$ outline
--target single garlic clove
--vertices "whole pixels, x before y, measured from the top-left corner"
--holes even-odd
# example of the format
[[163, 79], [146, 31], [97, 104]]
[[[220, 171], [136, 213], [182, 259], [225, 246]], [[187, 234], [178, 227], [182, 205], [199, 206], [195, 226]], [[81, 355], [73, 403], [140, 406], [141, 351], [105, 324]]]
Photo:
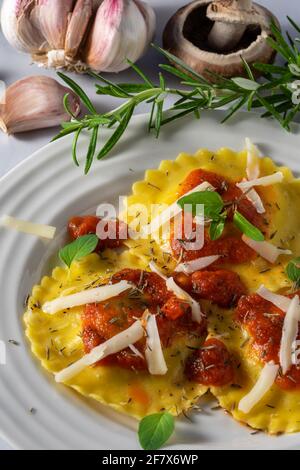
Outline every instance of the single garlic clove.
[[136, 2], [132, 0], [104, 0], [97, 11], [92, 30], [89, 36], [86, 51], [86, 62], [90, 68], [97, 71], [118, 72], [128, 68], [128, 64], [126, 59], [136, 62], [144, 52], [148, 38], [147, 26], [143, 16]]
[[35, 5], [32, 10], [31, 17], [33, 23], [41, 32], [46, 39], [49, 45], [52, 50], [62, 50], [64, 49], [66, 33], [68, 26], [70, 15], [73, 8], [74, 0], [35, 0]]
[[69, 121], [70, 117], [63, 107], [63, 97], [69, 92], [69, 107], [74, 116], [78, 115], [80, 111], [80, 104], [78, 99], [71, 90], [61, 85], [54, 79], [44, 76], [31, 76], [20, 80], [8, 87], [5, 94], [5, 104], [0, 107], [0, 128], [6, 133], [11, 134], [60, 125], [62, 121]]
[[65, 46], [65, 52], [67, 57], [75, 57], [80, 46], [83, 40], [93, 12], [93, 0], [77, 0], [77, 2], [71, 16], [68, 27], [66, 35]]
[[33, 53], [43, 50], [46, 45], [45, 39], [41, 33], [31, 21], [30, 17], [32, 4], [35, 3], [31, 0], [4, 0], [1, 11], [1, 26], [4, 35], [10, 44], [19, 51]]

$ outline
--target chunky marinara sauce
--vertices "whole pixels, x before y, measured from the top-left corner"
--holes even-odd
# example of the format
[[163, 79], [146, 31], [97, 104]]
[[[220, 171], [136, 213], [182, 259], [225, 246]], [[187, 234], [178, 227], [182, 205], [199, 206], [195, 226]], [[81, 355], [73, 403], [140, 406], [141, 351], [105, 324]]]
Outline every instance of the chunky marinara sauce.
[[[137, 319], [141, 317], [146, 309], [157, 316], [157, 323], [160, 337], [163, 347], [169, 347], [176, 336], [190, 333], [200, 337], [206, 332], [206, 323], [205, 318], [200, 325], [192, 320], [190, 305], [186, 302], [177, 298], [173, 293], [168, 291], [164, 280], [156, 274], [134, 269], [126, 269], [112, 276], [112, 283], [116, 283], [122, 280], [127, 280], [135, 285], [137, 289], [122, 294], [105, 302], [87, 305], [82, 315], [83, 329], [83, 340], [86, 354], [95, 347], [131, 326]], [[100, 364], [116, 364], [122, 367], [140, 370], [147, 369], [145, 359], [135, 354], [128, 348], [120, 353], [108, 357]], [[145, 340], [143, 339], [134, 345], [144, 356]]]
[[[240, 298], [236, 312], [236, 319], [242, 326], [246, 328], [252, 339], [251, 343], [251, 347], [255, 355], [263, 362], [273, 361], [278, 364], [279, 362], [279, 353], [285, 313], [275, 306], [275, 305], [255, 294]], [[300, 388], [300, 369], [293, 365], [284, 377], [279, 375], [275, 382], [282, 388], [288, 390]], [[300, 334], [297, 338], [300, 339]]]
[[234, 361], [223, 342], [222, 341], [212, 338], [206, 341], [201, 349], [195, 351], [188, 359], [186, 363], [185, 372], [186, 375], [189, 379], [201, 384], [209, 386], [223, 386], [228, 385], [234, 382], [235, 373], [234, 368]]
[[[171, 233], [171, 247], [174, 255], [184, 261], [188, 261], [201, 257], [213, 255], [220, 255], [221, 257], [216, 264], [225, 263], [230, 263], [237, 264], [247, 262], [256, 258], [256, 253], [243, 242], [241, 238], [241, 234], [230, 222], [232, 219], [232, 212], [229, 208], [228, 214], [229, 223], [226, 224], [226, 229], [220, 239], [214, 241], [210, 240], [207, 228], [205, 229], [204, 240], [205, 242], [203, 248], [192, 250], [185, 249], [187, 240], [182, 239], [178, 239], [174, 229]], [[243, 194], [236, 184], [228, 181], [221, 176], [215, 173], [199, 169], [191, 172], [180, 187], [179, 198], [183, 195], [205, 181], [211, 184], [221, 196], [225, 203], [232, 202], [236, 204], [240, 213], [255, 226], [263, 230], [266, 228], [266, 222], [263, 216], [258, 213], [253, 205]], [[197, 230], [194, 223], [193, 231]]]
[[231, 308], [235, 306], [242, 295], [246, 294], [247, 290], [237, 273], [223, 269], [213, 269], [207, 270], [197, 271], [190, 275], [186, 275], [182, 273], [175, 274], [174, 278], [177, 284], [196, 298], [208, 300], [224, 308]]
[[[107, 238], [103, 240], [99, 240], [96, 250], [98, 252], [100, 252], [107, 248], [113, 249], [118, 248], [123, 245], [123, 241], [127, 236], [127, 229], [126, 224], [118, 220], [108, 220], [105, 229], [105, 233], [107, 234]], [[82, 236], [89, 234], [95, 234], [96, 232], [97, 226], [101, 219], [98, 217], [90, 215], [82, 216], [83, 217], [76, 216], [70, 219], [68, 225], [68, 231], [72, 241]]]

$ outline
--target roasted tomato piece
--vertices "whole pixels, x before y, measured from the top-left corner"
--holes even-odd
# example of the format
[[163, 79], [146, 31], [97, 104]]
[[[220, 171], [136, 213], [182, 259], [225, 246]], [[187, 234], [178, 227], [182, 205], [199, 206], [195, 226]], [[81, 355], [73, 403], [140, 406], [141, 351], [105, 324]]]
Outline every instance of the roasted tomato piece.
[[247, 290], [237, 273], [229, 270], [221, 269], [213, 269], [209, 270], [197, 271], [189, 275], [182, 273], [178, 273], [173, 276], [178, 285], [196, 298], [208, 300], [224, 308], [231, 308], [235, 306], [241, 296], [246, 294]]
[[208, 171], [200, 169], [196, 169], [191, 172], [186, 178], [180, 186], [179, 196], [182, 196], [193, 189], [197, 186], [204, 182], [210, 183], [218, 192], [222, 193], [227, 187], [227, 183], [225, 179], [221, 176], [213, 172]]
[[[181, 238], [177, 238], [173, 230], [171, 232], [170, 244], [173, 254], [177, 259], [181, 259], [183, 261], [190, 261], [202, 257], [217, 255], [221, 255], [214, 265], [218, 265], [226, 263], [239, 264], [253, 260], [257, 257], [257, 253], [244, 243], [239, 232], [235, 236], [227, 235], [223, 235], [220, 239], [212, 241], [209, 236], [207, 230], [205, 230], [204, 239], [204, 246], [200, 249], [188, 249], [187, 240]], [[188, 244], [194, 241], [192, 240], [188, 240]]]
[[[223, 200], [225, 203], [230, 202], [236, 203], [232, 206], [236, 206], [239, 212], [250, 222], [257, 227], [263, 229], [265, 226], [265, 221], [263, 215], [259, 214], [252, 203], [243, 193], [236, 185], [236, 183], [228, 183], [227, 189], [222, 195]], [[232, 220], [233, 212], [229, 209], [228, 214], [229, 220]]]
[[[282, 335], [285, 313], [270, 302], [256, 294], [252, 294], [241, 298], [236, 309], [236, 319], [248, 332], [251, 338], [249, 345], [257, 357], [264, 363], [273, 361], [279, 365], [279, 353]], [[292, 365], [285, 375], [279, 374], [276, 380], [277, 385], [284, 390], [300, 389], [300, 369], [299, 365]], [[298, 333], [297, 341], [300, 341], [300, 334]], [[292, 297], [296, 294], [287, 297]]]
[[[83, 340], [86, 352], [128, 328], [135, 322], [137, 318], [141, 318], [147, 308], [156, 317], [160, 338], [164, 347], [171, 345], [174, 338], [184, 334], [188, 334], [202, 336], [206, 331], [206, 322], [204, 318], [200, 325], [192, 320], [190, 305], [183, 300], [179, 299], [167, 289], [165, 281], [155, 273], [132, 269], [124, 269], [112, 277], [111, 282], [116, 283], [122, 280], [126, 280], [133, 283], [135, 287], [131, 291], [127, 291], [118, 296], [101, 303], [87, 305], [82, 315], [83, 335]], [[100, 364], [117, 364], [122, 367], [137, 369], [146, 369], [145, 358], [134, 354], [129, 348], [117, 354], [108, 357]], [[145, 350], [145, 338], [134, 345], [143, 355]]]
[[[226, 228], [221, 238], [217, 240], [210, 240], [209, 231], [205, 227], [204, 240], [204, 246], [199, 242], [199, 249], [195, 243], [192, 247], [191, 242], [196, 241], [195, 234], [197, 230], [203, 230], [203, 227], [194, 224], [190, 230], [190, 218], [184, 218], [179, 226], [180, 230], [178, 230], [178, 223], [173, 223], [170, 240], [171, 248], [175, 257], [187, 261], [195, 259], [200, 257], [214, 255], [220, 255], [221, 257], [216, 264], [224, 263], [241, 264], [255, 259], [258, 254], [242, 241], [240, 231], [232, 224], [233, 211], [237, 209], [251, 223], [263, 231], [268, 222], [264, 216], [258, 213], [252, 203], [247, 197], [236, 185], [236, 183], [229, 181], [215, 173], [203, 170], [193, 170], [187, 177], [180, 186], [179, 194], [182, 196], [197, 186], [205, 181], [209, 182], [221, 196], [226, 206], [227, 216]], [[191, 237], [186, 235], [187, 229], [191, 233]], [[202, 239], [198, 234], [197, 240]]]
[[233, 359], [223, 342], [216, 339], [208, 339], [204, 344], [204, 345], [201, 349], [197, 350], [188, 358], [185, 369], [186, 376], [191, 380], [204, 385], [211, 386], [224, 386], [233, 383], [235, 375]]
[[163, 306], [161, 309], [162, 313], [168, 318], [172, 320], [175, 320], [186, 314], [191, 311], [190, 310], [190, 305], [186, 302], [183, 300], [178, 299], [176, 296], [171, 296]]
[[[127, 227], [125, 223], [121, 221], [117, 220], [110, 220], [104, 222], [103, 231], [105, 238], [99, 240], [96, 250], [98, 252], [102, 251], [107, 248], [113, 249], [122, 246], [124, 241], [127, 237]], [[95, 216], [88, 215], [81, 217], [75, 217], [71, 218], [68, 224], [68, 230], [70, 237], [74, 240], [80, 237], [88, 234], [92, 234], [96, 233], [97, 226], [101, 219]]]
[[193, 293], [204, 299], [209, 300], [224, 308], [231, 308], [236, 305], [240, 297], [246, 293], [246, 288], [236, 273], [228, 270], [216, 270], [212, 271], [198, 271], [192, 274], [191, 278], [193, 287]]
[[279, 362], [278, 354], [281, 340], [284, 317], [284, 313], [273, 304], [264, 299], [257, 294], [253, 294], [241, 298], [236, 309], [236, 320], [245, 327], [253, 339], [253, 346], [259, 358], [267, 362], [272, 361]]

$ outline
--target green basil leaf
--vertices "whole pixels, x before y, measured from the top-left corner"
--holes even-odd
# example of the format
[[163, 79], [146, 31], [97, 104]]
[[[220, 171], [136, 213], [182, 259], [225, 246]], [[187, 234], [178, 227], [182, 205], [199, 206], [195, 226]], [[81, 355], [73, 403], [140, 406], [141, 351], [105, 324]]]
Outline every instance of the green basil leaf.
[[243, 233], [248, 237], [255, 241], [264, 241], [264, 236], [261, 231], [247, 220], [242, 214], [237, 211], [236, 210], [233, 217], [233, 221], [236, 227]]
[[141, 447], [145, 450], [154, 450], [158, 449], [163, 446], [173, 433], [175, 425], [174, 422], [174, 418], [171, 414], [167, 412], [158, 413], [147, 416], [140, 421], [138, 433], [139, 440]]
[[99, 240], [96, 234], [89, 234], [78, 238], [74, 241], [63, 248], [59, 252], [59, 256], [62, 262], [64, 262], [69, 268], [74, 260], [79, 260], [93, 252], [97, 246]]
[[209, 235], [210, 233], [210, 239], [214, 241], [220, 238], [224, 230], [225, 226], [225, 218], [223, 218], [217, 221], [212, 221], [210, 226], [210, 230]]
[[178, 201], [179, 206], [183, 209], [189, 211], [189, 208], [185, 208], [184, 206], [190, 205], [194, 216], [199, 215], [199, 210], [197, 210], [197, 205], [204, 205], [204, 215], [208, 218], [214, 219], [219, 218], [220, 213], [224, 207], [224, 203], [221, 197], [217, 192], [211, 191], [203, 191], [201, 192], [195, 192], [181, 198]]
[[298, 284], [299, 284], [300, 280], [300, 257], [298, 257], [289, 262], [286, 268], [286, 273], [289, 279], [294, 282]]
[[252, 80], [240, 77], [236, 77], [231, 79], [232, 81], [233, 82], [241, 88], [245, 90], [252, 91], [256, 91], [260, 86], [258, 83]]

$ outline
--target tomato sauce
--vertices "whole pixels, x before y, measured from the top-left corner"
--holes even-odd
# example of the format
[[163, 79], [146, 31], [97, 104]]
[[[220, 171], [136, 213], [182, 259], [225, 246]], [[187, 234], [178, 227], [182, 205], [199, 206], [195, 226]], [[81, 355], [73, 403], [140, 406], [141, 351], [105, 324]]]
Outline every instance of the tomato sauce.
[[[107, 238], [103, 240], [99, 240], [97, 247], [95, 251], [100, 252], [107, 248], [113, 249], [118, 248], [123, 245], [123, 242], [127, 235], [127, 228], [125, 223], [118, 220], [108, 220], [105, 229], [105, 233], [107, 234]], [[76, 216], [70, 219], [68, 225], [68, 231], [72, 241], [82, 236], [89, 234], [95, 234], [96, 232], [97, 226], [101, 219], [98, 217], [90, 215], [82, 216], [83, 217]]]
[[203, 347], [193, 353], [188, 359], [186, 363], [185, 372], [186, 375], [189, 379], [206, 386], [223, 386], [228, 385], [234, 382], [235, 373], [234, 368], [234, 361], [223, 342], [222, 341], [212, 338], [206, 341]]
[[224, 308], [233, 308], [237, 303], [241, 296], [246, 294], [247, 290], [237, 273], [223, 269], [211, 268], [207, 270], [197, 271], [189, 275], [182, 273], [176, 273], [174, 276], [175, 281], [180, 287], [188, 292], [197, 299], [203, 299], [208, 300]]
[[[132, 269], [125, 269], [112, 277], [112, 283], [116, 283], [122, 280], [126, 280], [135, 284], [136, 288], [129, 292], [124, 293], [105, 302], [87, 305], [82, 315], [83, 333], [83, 341], [86, 354], [95, 347], [131, 326], [137, 319], [141, 317], [147, 308], [151, 313], [157, 314], [156, 318], [161, 341], [164, 347], [169, 347], [176, 336], [190, 333], [200, 337], [206, 332], [206, 322], [204, 318], [201, 325], [193, 321], [189, 304], [183, 300], [178, 299], [173, 293], [168, 291], [164, 280], [156, 274]], [[143, 370], [147, 368], [144, 357], [137, 356], [129, 348], [119, 353], [110, 356], [99, 363], [104, 364], [117, 364], [122, 367]], [[145, 350], [145, 338], [134, 345], [144, 355]]]
[[[172, 251], [175, 257], [183, 261], [190, 261], [202, 257], [218, 255], [221, 257], [214, 263], [214, 266], [227, 263], [236, 264], [244, 263], [255, 259], [257, 255], [256, 252], [246, 245], [242, 240], [239, 232], [234, 236], [223, 235], [220, 239], [212, 241], [209, 236], [208, 232], [205, 228], [204, 241], [204, 247], [198, 250], [187, 250], [185, 241], [180, 239], [174, 238], [174, 232], [171, 232], [171, 238], [170, 243]], [[196, 226], [194, 224], [192, 229], [196, 230]]]
[[[240, 298], [236, 312], [236, 319], [241, 325], [245, 327], [251, 337], [251, 347], [254, 353], [261, 361], [266, 363], [272, 360], [279, 365], [279, 353], [285, 313], [275, 306], [275, 305], [255, 294]], [[279, 375], [275, 382], [283, 389], [290, 390], [300, 388], [300, 369], [293, 365], [285, 376]], [[300, 334], [297, 339], [300, 340]]]
[[224, 308], [231, 308], [236, 305], [237, 302], [242, 295], [246, 294], [246, 288], [236, 273], [228, 270], [214, 270], [212, 271], [199, 271], [192, 274], [193, 293], [201, 298], [209, 300]]
[[[256, 252], [249, 247], [242, 241], [240, 232], [231, 224], [233, 213], [233, 207], [237, 207], [239, 212], [245, 217], [254, 225], [262, 230], [266, 229], [266, 219], [260, 214], [258, 214], [254, 206], [243, 194], [236, 184], [228, 181], [219, 174], [199, 169], [191, 172], [180, 187], [179, 198], [200, 184], [206, 181], [213, 185], [216, 190], [222, 197], [225, 204], [231, 202], [233, 206], [229, 206], [227, 211], [228, 217], [225, 231], [219, 240], [211, 241], [208, 229], [205, 227], [204, 240], [204, 246], [198, 249], [190, 250], [186, 248], [186, 239], [178, 239], [174, 225], [171, 231], [171, 248], [175, 257], [180, 258], [184, 261], [192, 260], [201, 257], [215, 255], [223, 256], [215, 263], [218, 265], [224, 263], [241, 264], [253, 260], [257, 256]], [[197, 225], [193, 224], [193, 232], [197, 230]], [[199, 231], [203, 228], [198, 226]], [[184, 233], [184, 228], [181, 232]], [[183, 227], [185, 222], [183, 221]]]

